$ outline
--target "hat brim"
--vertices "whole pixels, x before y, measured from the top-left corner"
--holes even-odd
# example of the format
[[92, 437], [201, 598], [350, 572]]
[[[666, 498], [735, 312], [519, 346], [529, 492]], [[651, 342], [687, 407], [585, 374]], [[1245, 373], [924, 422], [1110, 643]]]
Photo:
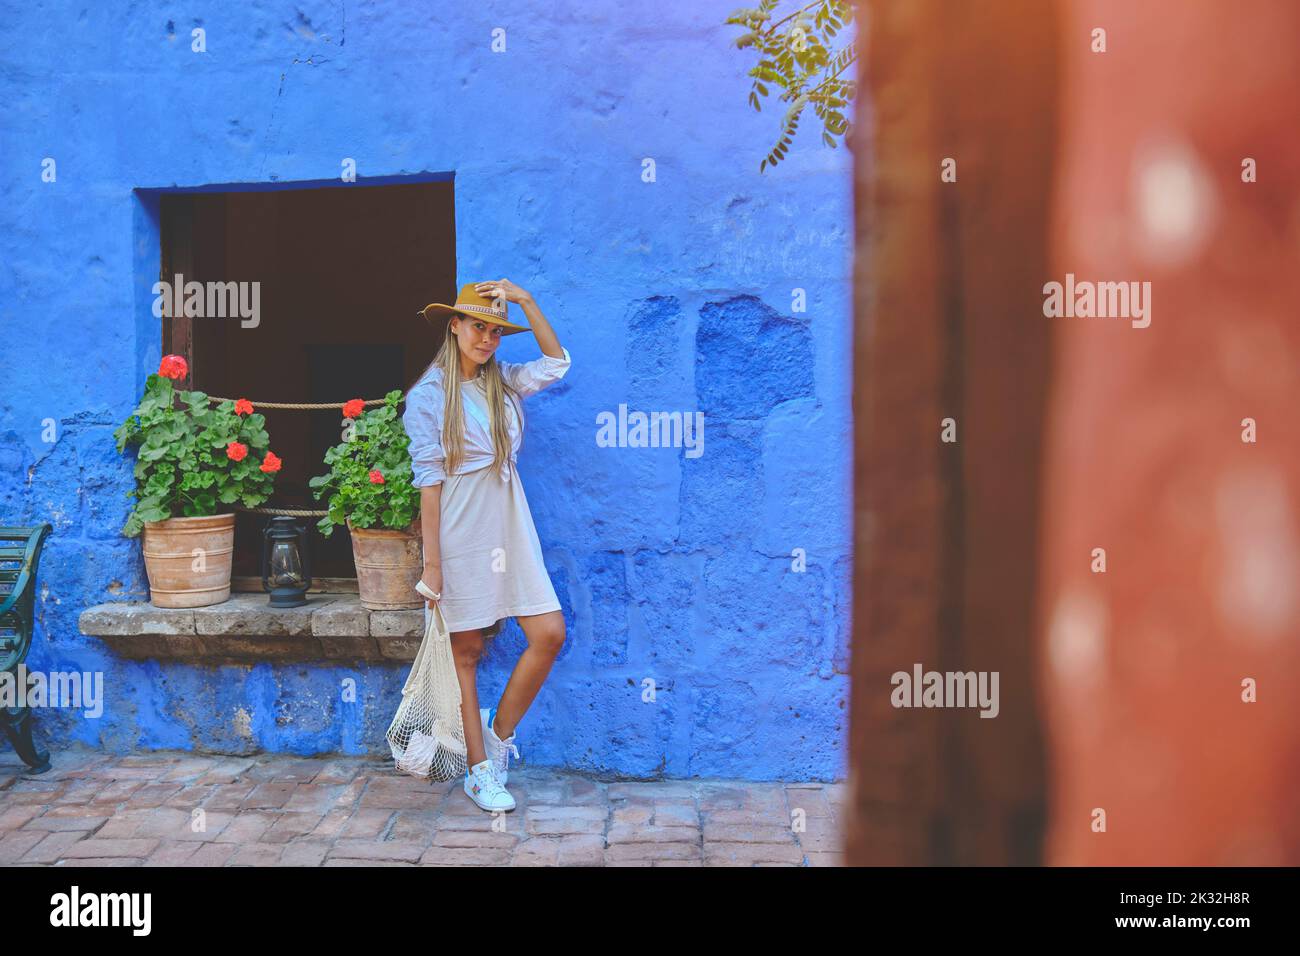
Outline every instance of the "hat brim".
[[530, 327], [523, 326], [482, 315], [463, 312], [445, 304], [434, 303], [427, 306], [417, 314], [422, 316], [431, 323], [438, 322], [447, 322], [453, 316], [474, 320], [481, 320], [487, 323], [502, 326], [504, 330], [503, 334], [512, 334], [532, 331]]

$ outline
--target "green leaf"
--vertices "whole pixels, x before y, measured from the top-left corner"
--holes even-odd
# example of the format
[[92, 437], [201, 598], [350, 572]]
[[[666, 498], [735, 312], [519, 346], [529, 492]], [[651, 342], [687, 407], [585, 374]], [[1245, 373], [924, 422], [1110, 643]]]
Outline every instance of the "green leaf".
[[171, 516], [170, 510], [157, 499], [143, 499], [135, 509], [135, 513], [142, 522], [151, 522], [165, 520]]

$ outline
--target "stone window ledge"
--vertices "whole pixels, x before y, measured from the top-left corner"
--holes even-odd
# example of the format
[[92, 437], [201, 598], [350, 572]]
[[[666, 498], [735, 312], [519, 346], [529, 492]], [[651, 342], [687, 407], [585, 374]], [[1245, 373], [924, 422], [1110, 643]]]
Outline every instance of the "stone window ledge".
[[424, 620], [423, 610], [370, 611], [362, 607], [356, 594], [310, 594], [306, 606], [285, 609], [269, 607], [266, 594], [237, 593], [221, 604], [191, 609], [163, 609], [143, 601], [107, 603], [89, 607], [78, 617], [81, 634], [100, 638], [122, 656], [133, 659], [168, 659], [212, 663], [235, 662], [413, 662], [423, 636]]

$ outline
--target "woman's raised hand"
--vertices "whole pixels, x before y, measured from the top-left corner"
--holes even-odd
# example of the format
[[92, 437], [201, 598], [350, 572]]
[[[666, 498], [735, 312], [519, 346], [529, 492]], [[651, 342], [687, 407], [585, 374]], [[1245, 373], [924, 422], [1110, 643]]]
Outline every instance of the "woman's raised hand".
[[531, 295], [524, 289], [507, 279], [490, 280], [475, 283], [475, 290], [478, 294], [487, 298], [494, 298], [499, 295], [507, 301], [521, 304], [526, 301], [531, 300]]

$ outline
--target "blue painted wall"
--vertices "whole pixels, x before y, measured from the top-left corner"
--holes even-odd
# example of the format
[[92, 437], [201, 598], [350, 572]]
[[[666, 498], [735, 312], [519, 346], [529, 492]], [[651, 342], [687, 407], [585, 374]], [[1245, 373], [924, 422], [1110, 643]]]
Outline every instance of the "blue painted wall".
[[[343, 157], [356, 158], [361, 185], [391, 176], [454, 176], [459, 280], [502, 273], [532, 291], [575, 360], [567, 378], [533, 401], [520, 469], [570, 632], [563, 652], [518, 735], [526, 761], [635, 776], [842, 779], [846, 762], [851, 520], [850, 155], [821, 146], [811, 113], [785, 162], [761, 175], [756, 170], [775, 133], [779, 103], [755, 114], [745, 103], [753, 54], [733, 49], [734, 28], [720, 26], [735, 0], [676, 0], [649, 13], [608, 1], [557, 13], [550, 3], [345, 2], [56, 2], [5, 5], [0, 17], [0, 171], [7, 199], [0, 207], [0, 523], [53, 523], [40, 578], [40, 624], [29, 667], [104, 672], [107, 698], [101, 719], [42, 710], [40, 731], [53, 750], [71, 738], [116, 752], [165, 747], [197, 750], [386, 753], [383, 735], [405, 677], [405, 668], [220, 667], [124, 662], [76, 630], [79, 611], [106, 600], [143, 600], [146, 584], [137, 541], [119, 537], [132, 476], [110, 437], [159, 361], [162, 340], [150, 289], [159, 267], [154, 188], [337, 180]], [[687, 459], [681, 449], [597, 448], [597, 414], [628, 409], [705, 412], [704, 455]], [[484, 697], [498, 695], [524, 640], [512, 621], [486, 656], [479, 678]], [[531, 336], [507, 338], [501, 357], [519, 362], [537, 354]], [[340, 681], [355, 676], [361, 702], [340, 704]], [[193, 28], [206, 29], [207, 53], [190, 52]], [[44, 158], [57, 160], [57, 182], [41, 182]], [[657, 182], [642, 182], [642, 158], [655, 159]], [[496, 27], [506, 29], [506, 53], [489, 49]], [[807, 312], [793, 312], [795, 289], [807, 290]], [[642, 702], [644, 679], [657, 682], [657, 700]], [[795, 548], [807, 553], [805, 573], [791, 570]]]

